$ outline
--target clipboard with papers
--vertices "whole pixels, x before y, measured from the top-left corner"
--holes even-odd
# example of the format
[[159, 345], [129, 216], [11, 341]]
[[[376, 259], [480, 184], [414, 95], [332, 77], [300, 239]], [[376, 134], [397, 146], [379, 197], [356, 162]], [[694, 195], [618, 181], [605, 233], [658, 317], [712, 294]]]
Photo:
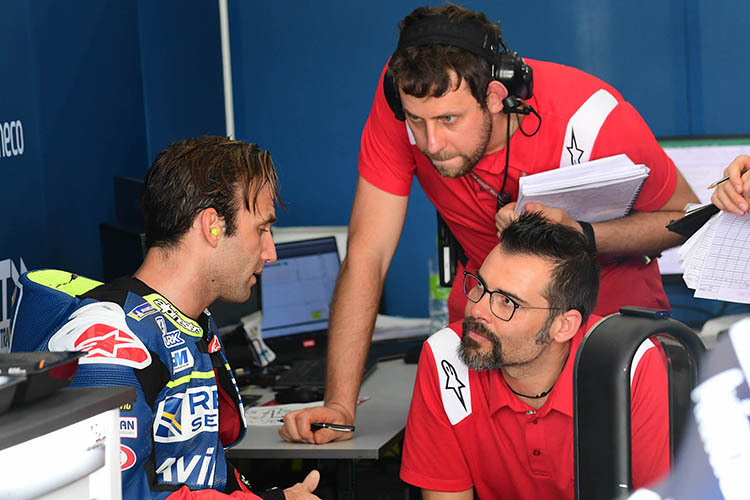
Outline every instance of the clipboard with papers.
[[683, 280], [688, 287], [695, 290], [694, 297], [740, 303], [750, 303], [750, 254], [747, 250], [750, 246], [750, 215], [741, 216], [720, 211], [712, 203], [688, 212], [684, 218], [669, 223], [668, 230], [690, 237], [678, 250], [680, 265], [683, 271]]

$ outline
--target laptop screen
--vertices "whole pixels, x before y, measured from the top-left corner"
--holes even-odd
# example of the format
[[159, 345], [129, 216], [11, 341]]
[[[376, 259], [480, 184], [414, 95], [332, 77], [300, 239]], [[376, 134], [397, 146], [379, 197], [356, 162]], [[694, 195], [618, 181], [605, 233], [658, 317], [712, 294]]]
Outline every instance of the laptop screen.
[[276, 245], [277, 261], [265, 265], [260, 281], [261, 301], [263, 314], [262, 325], [262, 334], [264, 339], [274, 339], [313, 332], [325, 331], [328, 327], [330, 304], [340, 264], [335, 237], [322, 238], [281, 243]]

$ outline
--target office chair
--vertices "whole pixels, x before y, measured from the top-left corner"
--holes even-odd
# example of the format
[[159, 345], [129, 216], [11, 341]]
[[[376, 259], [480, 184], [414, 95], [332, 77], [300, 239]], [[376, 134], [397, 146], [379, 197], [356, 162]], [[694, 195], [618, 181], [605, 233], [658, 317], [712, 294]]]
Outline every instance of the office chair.
[[664, 317], [657, 311], [623, 307], [619, 313], [608, 316], [594, 326], [584, 339], [577, 353], [574, 370], [574, 419], [575, 499], [583, 500], [623, 499], [632, 488], [630, 410], [630, 368], [633, 357], [641, 343], [652, 335], [658, 335], [667, 358], [669, 389], [670, 437], [670, 457], [672, 462], [679, 445], [685, 418], [690, 407], [690, 392], [698, 380], [698, 364], [705, 350], [703, 343], [695, 332], [680, 322]]

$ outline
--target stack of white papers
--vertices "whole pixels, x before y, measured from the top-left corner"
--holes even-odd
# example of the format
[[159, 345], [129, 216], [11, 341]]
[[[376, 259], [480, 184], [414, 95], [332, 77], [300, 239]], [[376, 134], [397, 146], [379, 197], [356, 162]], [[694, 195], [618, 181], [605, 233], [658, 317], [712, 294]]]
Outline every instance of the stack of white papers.
[[549, 207], [564, 208], [574, 219], [592, 223], [623, 217], [629, 213], [650, 170], [647, 166], [634, 164], [625, 154], [621, 154], [588, 162], [573, 166], [560, 168], [519, 178], [519, 197], [516, 207], [516, 213], [521, 214], [528, 202], [536, 202]]
[[683, 273], [683, 278], [687, 286], [695, 290], [694, 297], [742, 303], [750, 303], [750, 215], [740, 216], [724, 212], [720, 212], [714, 216], [688, 239], [679, 249], [679, 258]]

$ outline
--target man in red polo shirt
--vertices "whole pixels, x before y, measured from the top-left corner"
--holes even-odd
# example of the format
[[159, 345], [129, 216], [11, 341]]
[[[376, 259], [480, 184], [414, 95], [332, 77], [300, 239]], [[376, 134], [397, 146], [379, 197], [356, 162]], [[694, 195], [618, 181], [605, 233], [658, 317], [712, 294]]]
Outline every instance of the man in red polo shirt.
[[[577, 349], [587, 331], [601, 318], [591, 315], [599, 289], [598, 264], [581, 233], [565, 225], [549, 223], [537, 213], [524, 215], [505, 229], [498, 245], [490, 252], [479, 271], [466, 271], [463, 280], [467, 303], [464, 322], [455, 322], [428, 339], [422, 352], [406, 432], [400, 478], [422, 489], [424, 499], [473, 499], [475, 491], [479, 498], [546, 499], [574, 499], [573, 402], [573, 366]], [[665, 475], [669, 466], [669, 428], [666, 363], [660, 351], [649, 339], [638, 350], [631, 368], [633, 483], [637, 488]]]

